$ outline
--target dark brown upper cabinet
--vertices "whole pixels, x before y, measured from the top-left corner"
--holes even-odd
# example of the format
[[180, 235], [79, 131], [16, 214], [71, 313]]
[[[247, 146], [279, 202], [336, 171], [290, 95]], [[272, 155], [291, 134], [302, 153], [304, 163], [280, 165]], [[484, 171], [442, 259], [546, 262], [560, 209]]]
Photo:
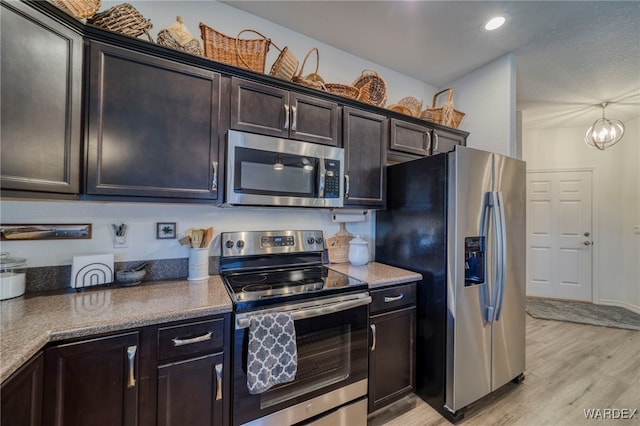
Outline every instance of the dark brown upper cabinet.
[[337, 103], [309, 96], [279, 88], [233, 77], [231, 92], [231, 125], [232, 129], [334, 146], [338, 146], [338, 129], [339, 111]]
[[220, 108], [220, 75], [212, 71], [93, 41], [90, 44], [87, 149], [87, 194], [114, 196], [155, 197], [173, 199], [199, 199], [221, 201], [222, 185], [218, 146], [218, 128]]
[[431, 129], [428, 127], [400, 120], [396, 119], [390, 119], [390, 141], [389, 150], [420, 156], [429, 156], [431, 148]]
[[3, 190], [29, 191], [68, 194], [78, 194], [80, 190], [80, 173], [82, 74], [82, 35], [21, 2], [2, 2], [0, 6], [1, 34], [0, 91], [2, 110], [0, 121], [0, 137], [2, 141], [1, 172], [1, 186]]
[[456, 134], [443, 130], [433, 129], [433, 141], [432, 146], [431, 155], [447, 152], [454, 150], [456, 145], [466, 145], [466, 139], [464, 136]]
[[355, 207], [377, 209], [385, 208], [386, 196], [386, 172], [385, 165], [386, 149], [389, 140], [388, 119], [384, 116], [366, 111], [348, 107], [343, 107], [343, 146], [345, 150], [345, 192], [344, 203], [345, 207]]

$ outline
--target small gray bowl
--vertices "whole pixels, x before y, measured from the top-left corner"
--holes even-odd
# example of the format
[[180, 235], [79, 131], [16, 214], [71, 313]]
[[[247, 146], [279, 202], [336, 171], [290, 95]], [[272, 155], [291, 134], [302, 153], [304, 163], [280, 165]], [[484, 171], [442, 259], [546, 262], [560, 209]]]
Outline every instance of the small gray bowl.
[[116, 282], [125, 286], [133, 286], [137, 285], [141, 283], [146, 274], [146, 268], [141, 270], [136, 270], [134, 271], [130, 270], [126, 270], [116, 271]]

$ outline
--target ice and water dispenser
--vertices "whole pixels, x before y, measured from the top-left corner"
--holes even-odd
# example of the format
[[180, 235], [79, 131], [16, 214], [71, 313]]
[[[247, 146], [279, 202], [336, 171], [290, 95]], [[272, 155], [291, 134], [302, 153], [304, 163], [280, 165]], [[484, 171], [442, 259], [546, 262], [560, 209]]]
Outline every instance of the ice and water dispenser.
[[485, 282], [485, 237], [479, 236], [475, 237], [465, 237], [465, 286], [472, 286], [482, 284]]

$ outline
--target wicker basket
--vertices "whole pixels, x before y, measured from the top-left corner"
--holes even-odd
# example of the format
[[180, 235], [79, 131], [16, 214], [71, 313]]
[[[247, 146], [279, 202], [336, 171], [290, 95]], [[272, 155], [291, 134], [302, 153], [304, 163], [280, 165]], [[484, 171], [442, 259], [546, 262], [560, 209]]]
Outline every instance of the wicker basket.
[[123, 3], [107, 10], [96, 14], [91, 18], [87, 22], [93, 25], [112, 31], [121, 33], [133, 37], [137, 37], [145, 33], [152, 43], [153, 41], [149, 31], [153, 26], [150, 20], [146, 19], [140, 12], [128, 3]]
[[51, 0], [55, 5], [66, 11], [71, 14], [75, 17], [79, 19], [89, 18], [93, 16], [99, 9], [101, 5], [101, 0]]
[[[321, 76], [317, 74], [319, 65], [319, 52], [317, 48], [311, 48], [307, 53], [304, 58], [297, 75], [294, 76], [292, 80], [294, 82], [312, 87], [321, 90], [326, 90], [324, 85], [325, 83]], [[304, 76], [302, 75], [306, 62], [310, 55], [314, 50], [316, 54], [316, 65], [315, 72]]]
[[271, 44], [281, 53], [272, 65], [269, 75], [278, 78], [289, 81], [293, 79], [298, 68], [299, 61], [286, 45], [282, 50], [272, 42]]
[[[200, 23], [201, 35], [204, 45], [204, 55], [207, 57], [216, 61], [262, 73], [264, 73], [266, 57], [271, 41], [259, 32], [249, 29], [245, 29], [239, 32], [236, 38], [230, 37], [210, 27], [203, 23]], [[240, 39], [240, 35], [246, 32], [253, 32], [263, 37], [259, 39]]]
[[411, 110], [407, 107], [399, 104], [392, 104], [387, 107], [390, 110], [401, 113], [407, 115], [413, 115]]
[[157, 44], [177, 50], [196, 55], [203, 56], [203, 50], [199, 42], [185, 26], [180, 16], [178, 16], [175, 23], [169, 28], [162, 30], [158, 33], [157, 40]]
[[[432, 108], [428, 108], [420, 116], [426, 119], [427, 114], [431, 114], [431, 121], [453, 128], [458, 128], [465, 115], [466, 114], [453, 108], [453, 88], [447, 88], [435, 94], [433, 99]], [[437, 100], [438, 96], [448, 92], [448, 98], [445, 104], [441, 107], [436, 107]]]
[[423, 102], [418, 100], [414, 97], [409, 96], [401, 99], [397, 103], [409, 109], [411, 115], [415, 117], [419, 117], [422, 110]]
[[353, 86], [343, 84], [335, 83], [325, 83], [324, 87], [328, 92], [345, 97], [353, 99], [358, 99], [360, 95], [360, 90]]
[[364, 70], [361, 75], [354, 81], [352, 85], [360, 90], [366, 83], [371, 83], [369, 88], [368, 88], [366, 97], [362, 96], [360, 100], [378, 106], [384, 106], [387, 99], [387, 84], [384, 78], [376, 72], [372, 70]]

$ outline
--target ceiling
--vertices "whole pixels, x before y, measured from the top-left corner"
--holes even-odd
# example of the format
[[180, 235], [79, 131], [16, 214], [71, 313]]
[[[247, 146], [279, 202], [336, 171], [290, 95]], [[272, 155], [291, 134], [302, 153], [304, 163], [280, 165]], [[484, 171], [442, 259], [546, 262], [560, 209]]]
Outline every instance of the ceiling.
[[[517, 109], [523, 111], [523, 124], [529, 128], [588, 126], [601, 116], [601, 110], [595, 106], [604, 101], [613, 102], [606, 110], [607, 117], [625, 120], [640, 117], [640, 2], [636, 1], [329, 1], [252, 1], [224, 1], [232, 6], [439, 88], [461, 76], [508, 53], [516, 55], [517, 71]], [[508, 14], [507, 24], [495, 31], [489, 33], [481, 28], [485, 20], [496, 13]]]

